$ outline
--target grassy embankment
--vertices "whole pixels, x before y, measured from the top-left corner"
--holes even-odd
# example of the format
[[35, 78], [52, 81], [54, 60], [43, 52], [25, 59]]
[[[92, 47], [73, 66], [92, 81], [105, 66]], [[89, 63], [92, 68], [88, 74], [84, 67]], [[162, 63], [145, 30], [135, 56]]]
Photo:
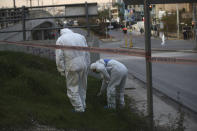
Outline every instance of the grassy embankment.
[[108, 110], [103, 108], [106, 103], [106, 96], [101, 97], [97, 97], [96, 94], [99, 89], [101, 85], [100, 81], [92, 77], [88, 77], [87, 104], [87, 109], [85, 113], [72, 113], [72, 107], [66, 95], [66, 89], [65, 78], [58, 73], [56, 69], [55, 62], [50, 60], [27, 54], [22, 53], [10, 52], [0, 52], [0, 130], [26, 129], [30, 129], [38, 124], [53, 127], [57, 129], [70, 129], [107, 131], [114, 130], [131, 130], [142, 129], [146, 130], [146, 125], [143, 118], [134, 113], [131, 112], [128, 106], [124, 109], [120, 111]]

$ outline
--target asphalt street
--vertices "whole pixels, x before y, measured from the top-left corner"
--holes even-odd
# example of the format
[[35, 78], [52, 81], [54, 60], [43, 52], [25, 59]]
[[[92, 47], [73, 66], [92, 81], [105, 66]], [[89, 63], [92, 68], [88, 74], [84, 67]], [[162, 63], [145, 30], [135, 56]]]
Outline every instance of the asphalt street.
[[[193, 111], [197, 112], [197, 79], [196, 81], [197, 75], [197, 65], [175, 64], [170, 64], [152, 63], [152, 68], [153, 88], [156, 89], [174, 100], [181, 102], [185, 106]], [[184, 41], [186, 40], [167, 40], [165, 47], [161, 47], [161, 40], [158, 38], [152, 38], [151, 41], [153, 51], [155, 48], [156, 50], [152, 52], [152, 56], [175, 57], [188, 58], [197, 59], [197, 53], [190, 52], [195, 46], [194, 41], [190, 40]], [[129, 70], [129, 73], [135, 76], [142, 81], [146, 82], [146, 74], [145, 59], [141, 57], [123, 56], [119, 55], [115, 55], [101, 54], [101, 58], [112, 58], [120, 61], [126, 65]], [[99, 47], [112, 48], [119, 48], [124, 46], [124, 37], [123, 33], [119, 30], [114, 30], [109, 33], [118, 41], [113, 42], [109, 42], [101, 43]], [[134, 47], [144, 49], [144, 36], [140, 35], [133, 34], [132, 35]], [[167, 51], [161, 51], [162, 49]]]

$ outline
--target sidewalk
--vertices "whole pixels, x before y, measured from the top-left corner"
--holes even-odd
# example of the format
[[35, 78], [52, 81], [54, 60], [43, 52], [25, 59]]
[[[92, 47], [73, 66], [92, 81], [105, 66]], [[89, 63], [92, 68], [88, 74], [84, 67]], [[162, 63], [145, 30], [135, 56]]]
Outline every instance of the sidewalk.
[[[165, 41], [165, 45], [163, 46], [161, 45], [162, 41], [161, 38], [157, 37], [151, 37], [151, 47], [152, 51], [164, 51], [187, 52], [196, 53], [197, 51], [196, 49], [195, 51], [196, 46], [196, 42], [193, 40], [172, 39], [166, 39]], [[133, 49], [141, 49], [141, 50], [145, 49], [145, 39], [144, 35], [142, 35], [135, 31], [131, 32], [133, 33], [127, 33], [128, 39], [127, 43], [128, 45], [131, 39], [133, 44]], [[111, 42], [110, 39], [102, 40], [104, 43], [115, 42], [122, 42], [122, 44], [120, 44], [122, 48], [125, 48], [125, 37], [121, 30], [112, 30], [110, 33], [113, 39]]]
[[[171, 100], [166, 96], [154, 90], [153, 93], [153, 110], [154, 114], [155, 126], [170, 126], [171, 128], [175, 127], [177, 120], [180, 118], [178, 108], [179, 110], [179, 104]], [[125, 94], [135, 100], [134, 105], [130, 105], [132, 106], [136, 106], [141, 113], [146, 114], [147, 110], [146, 111], [147, 103], [147, 95], [146, 86], [144, 82], [143, 82], [131, 75], [129, 75], [126, 85], [125, 92]], [[182, 109], [185, 115], [184, 116], [184, 127], [186, 127], [185, 131], [196, 131], [197, 129], [197, 117], [196, 119], [197, 114], [194, 114], [192, 113], [188, 110], [182, 107], [181, 109]]]
[[116, 42], [121, 41], [115, 38], [110, 38], [112, 39], [108, 38], [106, 39], [101, 39], [101, 41], [105, 43], [112, 42]]
[[[155, 125], [166, 126], [171, 126], [171, 130], [173, 126], [177, 125], [178, 120], [176, 119], [180, 118], [179, 112], [178, 110], [180, 106], [179, 104], [168, 97], [159, 92], [154, 89], [153, 92], [153, 106]], [[125, 94], [135, 101], [133, 105], [131, 105], [131, 107], [133, 106], [138, 108], [141, 113], [142, 111], [145, 115], [146, 114], [147, 100], [147, 96], [146, 85], [145, 81], [142, 81], [131, 74], [130, 73], [126, 84]], [[161, 39], [157, 38], [151, 38], [151, 41], [152, 51], [156, 51], [175, 52], [180, 51], [182, 52], [197, 53], [197, 51], [193, 50], [195, 46], [195, 45], [194, 41], [190, 40], [166, 40], [166, 46], [162, 48], [161, 45]], [[197, 129], [197, 115], [186, 108], [182, 107], [181, 110], [185, 113], [184, 118], [184, 127], [186, 127], [185, 131], [196, 131]], [[133, 35], [132, 38], [134, 47], [131, 49], [139, 49], [144, 50], [145, 48], [145, 43], [144, 36], [143, 36], [139, 34]], [[122, 32], [120, 31], [112, 31], [111, 34], [117, 41], [116, 43], [111, 43], [110, 46], [112, 46], [112, 44], [121, 45], [118, 47], [122, 47], [125, 48], [124, 45], [124, 37]], [[126, 48], [129, 49], [131, 48]]]
[[[172, 39], [166, 39], [165, 42], [165, 46], [162, 47], [161, 44], [162, 41], [161, 38], [158, 37], [154, 38], [156, 37], [151, 37], [151, 44], [152, 48], [158, 48], [163, 49], [161, 48], [169, 49], [178, 50], [176, 49], [181, 50], [192, 50], [196, 47], [196, 43], [195, 40], [188, 40], [176, 39], [170, 40]], [[129, 40], [131, 36], [132, 38], [132, 42], [133, 40], [134, 47], [145, 48], [145, 36], [140, 34], [136, 34], [136, 33], [134, 30], [132, 33], [128, 33], [128, 35], [127, 33]], [[116, 31], [117, 30], [112, 30], [110, 33], [110, 34], [113, 38], [118, 40], [120, 41], [124, 41], [125, 39], [124, 35], [120, 30]]]

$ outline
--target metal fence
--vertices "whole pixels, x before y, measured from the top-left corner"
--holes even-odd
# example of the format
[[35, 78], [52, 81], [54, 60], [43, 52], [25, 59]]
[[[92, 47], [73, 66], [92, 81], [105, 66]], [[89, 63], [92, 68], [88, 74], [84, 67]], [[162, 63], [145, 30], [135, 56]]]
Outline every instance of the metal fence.
[[[89, 31], [91, 27], [95, 27], [98, 25], [94, 24], [90, 25], [89, 19], [97, 16], [97, 3], [87, 3], [87, 2], [83, 4], [70, 4], [58, 5], [42, 6], [26, 7], [24, 6], [20, 8], [13, 8], [1, 9], [0, 12], [0, 25], [1, 29], [0, 33], [5, 33], [22, 32], [23, 34], [23, 40], [27, 39], [26, 33], [29, 32], [37, 31], [41, 31], [45, 33], [48, 31], [52, 32], [54, 31], [56, 32], [63, 27], [74, 28], [87, 28], [88, 30], [88, 34], [89, 36]], [[30, 28], [27, 27], [29, 21], [34, 21], [36, 20], [53, 20], [53, 25], [49, 26], [44, 25], [42, 26], [36, 25], [36, 27]], [[5, 30], [2, 28], [9, 28], [7, 27], [12, 26], [15, 24], [21, 24], [22, 28], [13, 30], [14, 29], [10, 30], [5, 29]], [[77, 20], [82, 19], [84, 20], [83, 24], [78, 25]], [[74, 9], [75, 11], [71, 10]]]

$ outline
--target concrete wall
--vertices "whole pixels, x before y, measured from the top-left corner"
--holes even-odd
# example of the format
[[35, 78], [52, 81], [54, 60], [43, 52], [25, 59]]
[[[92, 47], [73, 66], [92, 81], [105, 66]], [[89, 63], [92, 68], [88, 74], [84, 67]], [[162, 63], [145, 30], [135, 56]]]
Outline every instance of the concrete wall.
[[[2, 44], [2, 42], [0, 42], [0, 51], [8, 50], [11, 51], [22, 52], [29, 53], [35, 55], [36, 55], [47, 58], [54, 60], [55, 60], [55, 51], [54, 49], [40, 48], [36, 47], [20, 46], [16, 45]], [[78, 29], [73, 29], [73, 31], [81, 34], [85, 36], [87, 40], [89, 46], [92, 47], [99, 47], [99, 39], [92, 34], [91, 33], [89, 37], [87, 36], [87, 32], [86, 30]], [[46, 40], [42, 41], [36, 40], [38, 41], [21, 41], [24, 43], [29, 44], [27, 43], [36, 44], [48, 44], [55, 45], [56, 41], [57, 40]], [[100, 59], [100, 57], [99, 53], [90, 53], [91, 61], [91, 63], [96, 61], [96, 60]], [[14, 41], [18, 41], [18, 39], [16, 40], [11, 39]], [[13, 38], [15, 38], [14, 36]]]

